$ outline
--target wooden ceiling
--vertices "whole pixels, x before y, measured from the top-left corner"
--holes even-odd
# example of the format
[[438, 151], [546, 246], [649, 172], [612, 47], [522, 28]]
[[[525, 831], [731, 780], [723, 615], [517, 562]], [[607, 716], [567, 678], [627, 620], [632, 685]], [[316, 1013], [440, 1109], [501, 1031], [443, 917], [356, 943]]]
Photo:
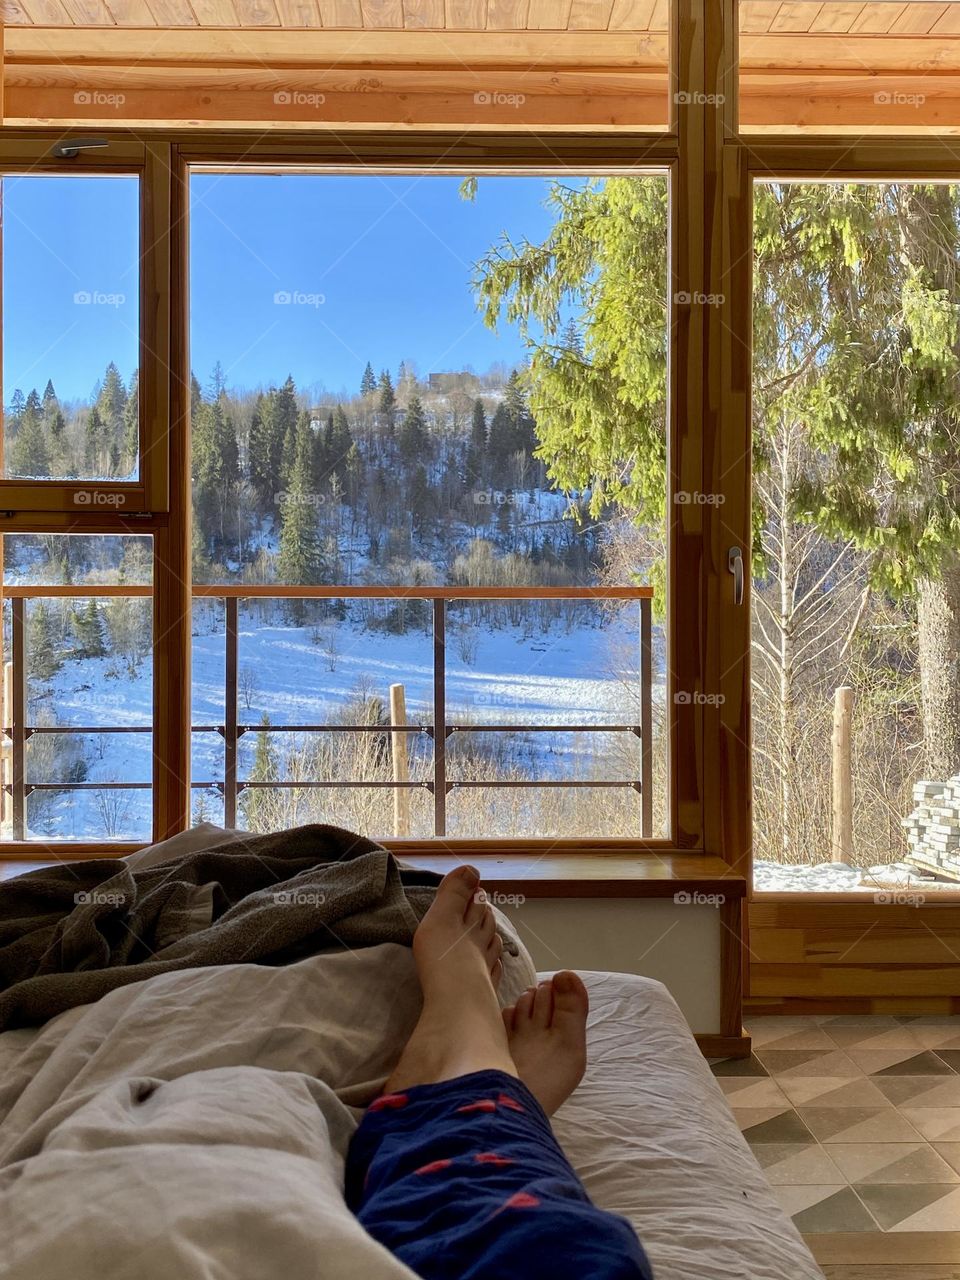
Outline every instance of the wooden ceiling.
[[2, 11], [6, 23], [39, 25], [198, 26], [329, 28], [342, 30], [563, 31], [637, 31], [666, 29], [667, 0], [3, 0]]
[[[5, 24], [47, 27], [91, 26], [156, 28], [199, 27], [322, 29], [364, 31], [393, 31], [508, 32], [512, 31], [623, 32], [666, 32], [668, 0], [0, 0], [0, 16]], [[960, 3], [933, 0], [772, 0], [743, 0], [740, 6], [741, 33], [806, 34], [874, 36], [934, 36], [960, 34]]]
[[[665, 128], [669, 119], [668, 0], [0, 0], [4, 40], [4, 121], [9, 124], [336, 128], [502, 128], [515, 130]], [[930, 133], [960, 134], [960, 0], [740, 0], [740, 120], [745, 127], [772, 131]]]

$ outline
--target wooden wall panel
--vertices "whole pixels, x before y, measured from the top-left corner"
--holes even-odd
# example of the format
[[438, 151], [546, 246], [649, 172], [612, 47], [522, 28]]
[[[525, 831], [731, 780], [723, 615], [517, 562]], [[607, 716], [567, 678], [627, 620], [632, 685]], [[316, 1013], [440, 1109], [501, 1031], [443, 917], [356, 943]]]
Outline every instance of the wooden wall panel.
[[749, 951], [748, 1010], [769, 1012], [812, 1011], [890, 1012], [894, 1000], [897, 1012], [953, 1011], [953, 1000], [960, 1002], [960, 903], [879, 901], [817, 901], [813, 894], [808, 901], [768, 901], [754, 897], [749, 906]]

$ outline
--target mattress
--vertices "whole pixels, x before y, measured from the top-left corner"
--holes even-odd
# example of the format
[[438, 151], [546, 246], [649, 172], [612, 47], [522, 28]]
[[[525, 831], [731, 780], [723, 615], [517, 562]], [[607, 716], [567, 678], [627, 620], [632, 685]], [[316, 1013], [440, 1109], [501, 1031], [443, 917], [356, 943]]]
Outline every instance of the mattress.
[[822, 1274], [792, 1222], [782, 1210], [744, 1138], [675, 1001], [661, 983], [640, 977], [613, 973], [584, 973], [591, 1000], [588, 1067], [584, 1081], [554, 1119], [556, 1133], [596, 1204], [630, 1219], [647, 1251], [658, 1280], [822, 1280]]

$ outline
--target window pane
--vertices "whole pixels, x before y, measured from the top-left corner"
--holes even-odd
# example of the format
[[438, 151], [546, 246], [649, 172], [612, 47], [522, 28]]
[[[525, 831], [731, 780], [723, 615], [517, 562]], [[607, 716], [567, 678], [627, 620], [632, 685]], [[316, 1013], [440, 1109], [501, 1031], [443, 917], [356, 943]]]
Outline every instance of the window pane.
[[935, 184], [798, 182], [759, 184], [755, 191], [754, 425], [755, 519], [753, 618], [755, 875], [758, 888], [820, 891], [871, 890], [883, 901], [912, 901], [960, 881], [960, 689], [956, 677], [960, 643], [960, 531], [960, 417], [958, 336], [960, 332], [960, 187]]
[[[152, 831], [152, 599], [142, 591], [152, 584], [152, 540], [149, 536], [5, 535], [4, 540], [3, 657], [2, 833], [4, 838], [71, 841], [150, 840]], [[16, 683], [25, 679], [23, 723], [16, 718]]]
[[139, 354], [139, 180], [136, 176], [31, 175], [2, 176], [3, 380], [3, 476], [8, 479], [135, 480], [139, 471], [139, 417], [137, 385]]
[[[195, 583], [224, 587], [194, 659], [195, 805], [208, 817], [220, 780], [235, 775], [238, 792], [225, 801], [226, 821], [269, 824], [256, 776], [305, 785], [295, 812], [358, 826], [370, 835], [529, 834], [663, 835], [667, 821], [663, 634], [657, 618], [665, 579], [666, 267], [667, 187], [665, 177], [461, 178], [200, 172], [191, 177], [191, 344], [196, 367], [192, 408]], [[390, 734], [332, 730], [337, 723], [390, 725], [391, 687], [402, 686], [408, 725], [406, 763], [397, 762]], [[237, 767], [211, 734], [228, 716], [227, 672], [237, 671]], [[278, 787], [269, 822], [293, 820], [293, 801]], [[395, 781], [409, 782], [411, 815], [394, 813]], [[488, 591], [497, 602], [458, 600], [456, 591]], [[227, 614], [239, 597], [235, 655]], [[598, 599], [601, 587], [624, 598]]]
[[740, 121], [744, 131], [871, 134], [925, 134], [935, 137], [960, 132], [960, 95], [955, 82], [960, 64], [960, 3], [924, 0], [849, 2], [845, 0], [805, 3], [739, 0]]

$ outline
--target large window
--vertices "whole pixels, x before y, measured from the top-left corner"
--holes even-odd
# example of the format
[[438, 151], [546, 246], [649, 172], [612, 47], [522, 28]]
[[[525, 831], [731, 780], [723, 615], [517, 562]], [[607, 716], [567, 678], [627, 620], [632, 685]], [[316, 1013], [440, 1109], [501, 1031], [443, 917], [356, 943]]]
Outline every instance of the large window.
[[662, 175], [596, 178], [279, 174], [196, 172], [191, 181], [191, 306], [194, 582], [204, 592], [194, 618], [194, 815], [263, 828], [325, 818], [379, 836], [662, 837], [667, 827], [664, 633], [667, 341], [667, 184]]
[[960, 187], [947, 182], [760, 182], [755, 189], [754, 406], [755, 455], [754, 726], [755, 879], [760, 890], [870, 891], [884, 899], [913, 898], [960, 883], [960, 693], [956, 678], [960, 641], [957, 505], [960, 494], [960, 276]]

